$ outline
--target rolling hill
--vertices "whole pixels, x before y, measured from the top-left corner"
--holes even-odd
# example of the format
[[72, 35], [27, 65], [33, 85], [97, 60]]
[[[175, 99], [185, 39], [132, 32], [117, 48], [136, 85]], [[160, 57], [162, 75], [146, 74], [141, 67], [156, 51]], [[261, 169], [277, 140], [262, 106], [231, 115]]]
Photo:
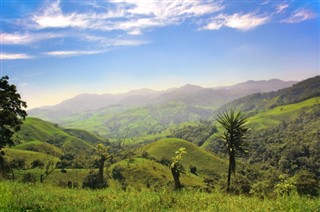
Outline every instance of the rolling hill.
[[53, 122], [57, 123], [66, 128], [75, 128], [87, 130], [101, 135], [105, 137], [118, 139], [126, 135], [129, 137], [137, 137], [161, 132], [169, 126], [189, 121], [196, 121], [210, 117], [218, 107], [228, 102], [243, 96], [257, 92], [264, 92], [290, 86], [296, 82], [291, 81], [270, 80], [266, 81], [250, 81], [232, 86], [215, 88], [203, 88], [199, 86], [192, 85], [188, 85], [159, 92], [144, 89], [128, 92], [130, 93], [116, 95], [106, 94], [101, 95], [91, 94], [84, 94], [65, 101], [55, 106], [35, 109], [29, 111], [29, 115]]
[[[165, 138], [139, 148], [135, 151], [143, 153], [138, 157], [131, 157], [112, 164], [109, 168], [109, 175], [120, 183], [125, 187], [129, 185], [139, 189], [150, 188], [157, 190], [167, 186], [173, 187], [172, 175], [168, 166], [172, 158], [175, 154], [175, 151], [181, 147], [185, 147], [187, 152], [183, 157], [183, 161], [180, 163], [184, 166], [185, 172], [181, 177], [182, 184], [189, 187], [204, 188], [206, 187], [205, 179], [219, 180], [222, 174], [226, 173], [227, 167], [226, 162], [208, 152], [185, 140], [172, 138]], [[194, 174], [191, 171], [191, 167], [196, 170]]]
[[[288, 88], [282, 89], [276, 92], [263, 93], [253, 94], [233, 101], [219, 108], [215, 113], [220, 113], [229, 108], [231, 108], [245, 112], [248, 119], [248, 125], [253, 132], [259, 132], [262, 130], [266, 130], [279, 127], [283, 123], [293, 122], [309, 113], [314, 113], [315, 108], [319, 107], [320, 103], [320, 75], [315, 77], [302, 81]], [[216, 133], [204, 143], [203, 147], [207, 147], [212, 140], [217, 140], [222, 130], [218, 123], [217, 128], [218, 132]]]
[[19, 132], [15, 134], [15, 137], [18, 142], [14, 147], [6, 150], [10, 153], [8, 156], [10, 159], [10, 155], [17, 152], [20, 154], [42, 154], [42, 156], [58, 158], [62, 158], [68, 156], [69, 163], [75, 162], [80, 157], [91, 157], [94, 151], [96, 143], [103, 143], [108, 144], [107, 140], [98, 136], [82, 130], [66, 129], [62, 128], [56, 124], [50, 123], [37, 118], [28, 117], [24, 122]]
[[320, 96], [320, 76], [315, 76], [315, 77], [307, 79], [296, 84], [290, 87], [271, 92], [265, 93], [257, 93], [244, 97], [235, 100], [222, 106], [222, 107], [217, 110], [217, 112], [221, 112], [227, 108], [234, 108], [246, 112], [250, 115], [273, 108], [278, 106], [296, 103], [315, 97]]
[[221, 159], [202, 149], [191, 143], [191, 142], [180, 139], [172, 138], [168, 138], [166, 139], [162, 139], [158, 141], [151, 144], [147, 145], [143, 148], [144, 151], [149, 153], [151, 156], [155, 157], [160, 160], [163, 159], [170, 160], [174, 156], [176, 151], [181, 147], [186, 148], [187, 153], [181, 163], [187, 170], [190, 166], [198, 168], [197, 169], [198, 174], [203, 176], [210, 175], [220, 175], [221, 173], [225, 173], [227, 169], [226, 162]]

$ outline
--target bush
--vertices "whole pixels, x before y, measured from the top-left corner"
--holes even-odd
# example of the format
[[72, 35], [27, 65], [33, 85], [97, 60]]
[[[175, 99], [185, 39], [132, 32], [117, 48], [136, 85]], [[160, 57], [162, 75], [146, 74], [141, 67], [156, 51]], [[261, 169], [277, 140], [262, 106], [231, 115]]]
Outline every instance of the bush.
[[24, 159], [18, 158], [14, 159], [14, 160], [10, 162], [10, 166], [13, 168], [18, 169], [25, 169], [26, 164]]
[[301, 195], [318, 196], [320, 188], [319, 181], [315, 175], [315, 174], [309, 172], [304, 170], [302, 170], [294, 177], [295, 179], [295, 183], [298, 194]]
[[275, 185], [275, 193], [278, 195], [289, 195], [296, 190], [295, 183], [293, 178], [288, 178], [288, 177], [284, 175], [280, 175], [279, 178], [280, 182], [279, 183]]
[[44, 164], [41, 160], [37, 159], [38, 160], [34, 160], [31, 164], [32, 168], [37, 168], [35, 167], [43, 168], [44, 166]]
[[98, 189], [106, 188], [108, 185], [107, 179], [105, 177], [103, 181], [104, 182], [99, 182], [99, 178], [98, 173], [97, 173], [92, 170], [91, 170], [87, 176], [85, 178], [82, 185], [83, 188]]
[[38, 180], [36, 180], [36, 176], [34, 174], [27, 172], [29, 173], [26, 173], [23, 175], [22, 182], [27, 183], [34, 183]]

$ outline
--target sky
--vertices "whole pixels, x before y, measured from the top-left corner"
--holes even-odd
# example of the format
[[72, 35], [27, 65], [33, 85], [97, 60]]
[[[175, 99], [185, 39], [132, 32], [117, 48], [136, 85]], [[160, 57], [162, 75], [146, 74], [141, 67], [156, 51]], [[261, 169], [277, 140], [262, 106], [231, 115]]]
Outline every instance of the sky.
[[266, 80], [275, 78], [285, 80], [302, 80], [320, 74], [320, 20], [320, 5], [319, 0], [162, 0], [7, 0], [0, 0], [1, 23], [0, 38], [0, 76], [8, 75], [11, 83], [17, 85], [18, 90], [29, 109], [40, 106], [56, 104], [67, 98], [83, 93], [119, 93], [134, 89], [145, 88], [162, 90], [187, 84], [193, 84], [205, 87], [213, 87], [233, 84], [250, 80]]

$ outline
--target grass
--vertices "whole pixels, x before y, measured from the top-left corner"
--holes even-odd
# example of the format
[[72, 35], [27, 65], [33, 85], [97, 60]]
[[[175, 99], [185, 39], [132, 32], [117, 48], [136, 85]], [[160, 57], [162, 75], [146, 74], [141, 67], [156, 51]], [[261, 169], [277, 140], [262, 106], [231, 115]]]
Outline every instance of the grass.
[[[145, 189], [149, 188], [153, 190], [158, 190], [165, 187], [168, 188], [173, 187], [173, 181], [171, 172], [168, 166], [163, 165], [154, 161], [143, 158], [133, 158], [131, 159], [126, 159], [112, 165], [109, 170], [110, 170], [109, 175], [112, 176], [113, 170], [121, 170], [121, 174], [123, 178], [122, 184], [129, 185], [137, 189]], [[204, 188], [203, 178], [194, 175], [190, 173], [186, 173], [181, 175], [181, 183], [189, 188], [194, 187], [200, 188]]]
[[170, 159], [174, 156], [176, 151], [181, 147], [186, 148], [187, 154], [185, 154], [183, 158], [182, 165], [188, 170], [190, 166], [194, 166], [197, 168], [199, 175], [210, 175], [214, 174], [218, 175], [227, 171], [227, 164], [221, 159], [204, 150], [193, 144], [187, 141], [181, 139], [171, 138], [165, 138], [167, 139], [162, 139], [158, 141], [148, 145], [142, 149], [147, 152], [151, 155], [159, 159], [163, 158]]
[[56, 156], [62, 155], [62, 149], [71, 153], [78, 153], [81, 151], [90, 154], [94, 149], [96, 143], [102, 143], [106, 142], [106, 139], [85, 131], [81, 130], [67, 130], [62, 128], [55, 124], [44, 121], [37, 118], [29, 117], [24, 121], [24, 123], [21, 128], [21, 131], [16, 134], [20, 141], [20, 144], [15, 148], [23, 150], [28, 150], [32, 149], [34, 151], [46, 153]]
[[14, 148], [16, 149], [23, 150], [28, 150], [36, 152], [40, 152], [54, 156], [59, 157], [63, 154], [61, 149], [53, 145], [39, 141], [29, 141], [15, 146]]
[[25, 161], [26, 167], [26, 168], [30, 168], [31, 167], [31, 163], [36, 160], [39, 160], [45, 163], [46, 164], [50, 161], [48, 160], [52, 160], [56, 163], [59, 159], [59, 158], [42, 153], [30, 151], [16, 149], [8, 148], [4, 148], [1, 150], [4, 150], [6, 159], [9, 161], [11, 161], [15, 159], [22, 159]]
[[[291, 121], [296, 119], [304, 113], [309, 111], [312, 107], [320, 102], [320, 97], [315, 97], [298, 103], [280, 106], [274, 108], [257, 114], [248, 118], [248, 122], [247, 126], [253, 131], [257, 131], [269, 128], [270, 127], [274, 127], [278, 125], [284, 121]], [[217, 130], [218, 132], [212, 135], [212, 136], [200, 147], [204, 149], [209, 146], [211, 141], [218, 138], [224, 131], [223, 127], [217, 122]]]
[[228, 195], [223, 192], [215, 191], [212, 193], [207, 193], [189, 190], [185, 190], [180, 192], [164, 189], [158, 192], [148, 191], [138, 191], [132, 188], [125, 191], [118, 188], [109, 188], [101, 190], [67, 189], [44, 184], [24, 184], [13, 182], [0, 182], [0, 210], [3, 211], [315, 211], [319, 211], [320, 205], [319, 199], [315, 199], [304, 197], [300, 197], [297, 195], [278, 197], [274, 199], [260, 199], [256, 197], [240, 196]]
[[[79, 187], [81, 187], [85, 177], [87, 176], [90, 171], [89, 169], [65, 169], [66, 173], [61, 172], [61, 169], [55, 169], [54, 171], [45, 178], [44, 182], [45, 184], [49, 184], [53, 186], [67, 187], [67, 183], [70, 181], [71, 182]], [[33, 168], [35, 169], [21, 170], [14, 170], [15, 177], [16, 181], [22, 182], [23, 176], [24, 174], [29, 173], [33, 174], [33, 176], [35, 176], [37, 182], [40, 182], [40, 175], [45, 173], [45, 169], [43, 168]]]
[[255, 130], [265, 129], [269, 127], [275, 126], [279, 124], [283, 121], [287, 121], [296, 119], [300, 116], [302, 112], [308, 111], [308, 108], [311, 108], [313, 105], [318, 104], [319, 100], [320, 102], [320, 97], [315, 97], [302, 102], [287, 105], [279, 106], [274, 108], [257, 114], [249, 118], [248, 123], [249, 126]]

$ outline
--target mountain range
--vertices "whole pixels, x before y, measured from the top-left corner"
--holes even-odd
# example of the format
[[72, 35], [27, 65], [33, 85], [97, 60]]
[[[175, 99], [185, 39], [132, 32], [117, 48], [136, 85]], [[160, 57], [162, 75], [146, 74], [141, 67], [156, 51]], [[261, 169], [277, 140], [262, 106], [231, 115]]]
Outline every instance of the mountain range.
[[146, 89], [133, 90], [123, 94], [82, 94], [66, 100], [56, 105], [37, 108], [28, 111], [29, 116], [37, 117], [49, 121], [57, 123], [64, 123], [66, 119], [79, 115], [79, 114], [90, 113], [108, 108], [118, 108], [122, 112], [129, 109], [140, 107], [153, 107], [160, 105], [172, 105], [172, 103], [200, 109], [210, 110], [210, 114], [214, 110], [226, 103], [236, 99], [250, 94], [264, 92], [274, 91], [291, 86], [298, 82], [294, 81], [283, 81], [275, 79], [264, 81], [249, 81], [231, 86], [218, 87], [212, 88], [205, 88], [198, 86], [188, 84], [178, 88], [173, 88], [163, 91], [157, 91]]

